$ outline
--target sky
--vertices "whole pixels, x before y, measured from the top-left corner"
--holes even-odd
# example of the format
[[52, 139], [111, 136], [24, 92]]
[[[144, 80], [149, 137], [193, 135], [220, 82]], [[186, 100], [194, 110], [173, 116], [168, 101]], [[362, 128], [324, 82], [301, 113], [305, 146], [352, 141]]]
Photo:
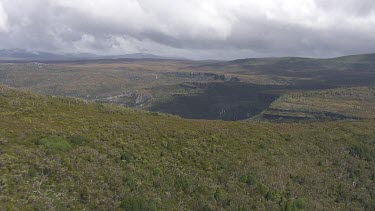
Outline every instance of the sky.
[[18, 48], [53, 52], [78, 53], [93, 53], [105, 55], [116, 54], [143, 53], [194, 59], [230, 59], [254, 57], [294, 56], [313, 57], [332, 57], [344, 55], [366, 53], [375, 53], [375, 0], [369, 0], [0, 0], [0, 49]]

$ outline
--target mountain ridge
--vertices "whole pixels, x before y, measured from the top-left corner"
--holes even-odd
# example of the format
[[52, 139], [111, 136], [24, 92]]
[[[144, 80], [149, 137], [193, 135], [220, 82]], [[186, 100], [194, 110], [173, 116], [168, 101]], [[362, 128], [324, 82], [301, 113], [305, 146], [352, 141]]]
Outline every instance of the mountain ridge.
[[184, 59], [182, 58], [172, 57], [168, 57], [151, 54], [142, 53], [138, 53], [118, 55], [100, 55], [89, 53], [55, 53], [44, 51], [38, 51], [23, 49], [15, 48], [17, 49], [0, 49], [0, 60], [13, 61], [63, 61], [86, 60], [90, 60], [113, 59], [170, 59]]

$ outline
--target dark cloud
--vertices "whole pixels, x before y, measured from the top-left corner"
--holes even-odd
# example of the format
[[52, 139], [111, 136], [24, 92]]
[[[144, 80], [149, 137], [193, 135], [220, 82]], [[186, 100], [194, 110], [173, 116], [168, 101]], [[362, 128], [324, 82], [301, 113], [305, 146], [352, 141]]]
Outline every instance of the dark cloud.
[[324, 57], [350, 54], [375, 52], [375, 13], [375, 2], [371, 0], [261, 0], [189, 0], [83, 0], [0, 0], [0, 48], [26, 48], [36, 50], [67, 52], [91, 52], [104, 54], [144, 52], [172, 56], [181, 56], [198, 59], [229, 59], [241, 57], [276, 56], [303, 56]]

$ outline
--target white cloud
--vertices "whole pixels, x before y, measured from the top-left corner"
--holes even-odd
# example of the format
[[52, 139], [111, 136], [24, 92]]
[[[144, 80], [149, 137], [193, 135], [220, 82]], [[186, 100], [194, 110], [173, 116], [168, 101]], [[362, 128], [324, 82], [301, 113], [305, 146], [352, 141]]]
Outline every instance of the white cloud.
[[7, 21], [8, 17], [7, 14], [4, 9], [1, 0], [0, 2], [0, 32], [6, 32], [8, 29], [7, 25]]
[[375, 42], [375, 0], [303, 0], [150, 0], [0, 0], [0, 29], [8, 31], [8, 35], [0, 38], [5, 41], [0, 43], [0, 47], [23, 47], [48, 50], [71, 51], [90, 51], [104, 53], [146, 51], [150, 53], [163, 53], [170, 52], [175, 54], [201, 56], [207, 58], [213, 58], [224, 55], [228, 52], [234, 52], [230, 55], [256, 56], [291, 55], [314, 56], [327, 56], [375, 51], [375, 46], [370, 46], [369, 42]]

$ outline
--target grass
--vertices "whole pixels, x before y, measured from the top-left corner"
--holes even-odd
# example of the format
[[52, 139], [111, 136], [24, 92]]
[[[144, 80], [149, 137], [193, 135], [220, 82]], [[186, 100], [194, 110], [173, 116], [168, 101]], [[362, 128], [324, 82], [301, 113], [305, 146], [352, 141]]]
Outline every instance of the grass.
[[359, 120], [316, 123], [292, 123], [288, 124], [185, 120], [174, 116], [148, 112], [99, 103], [90, 103], [77, 99], [46, 96], [0, 86], [0, 210], [8, 210], [139, 210], [299, 210], [373, 210], [375, 206], [374, 170], [375, 133], [373, 129], [374, 120]]
[[69, 150], [71, 148], [71, 144], [63, 138], [61, 137], [55, 136], [51, 136], [49, 137], [43, 138], [35, 142], [36, 144], [42, 146], [47, 150], [49, 150], [53, 152], [61, 152]]
[[318, 120], [347, 119], [375, 119], [375, 113], [374, 107], [375, 101], [375, 88], [371, 86], [369, 87], [362, 87], [340, 88], [315, 91], [294, 92], [284, 95], [274, 102], [271, 105], [262, 115], [267, 119], [295, 119]]

